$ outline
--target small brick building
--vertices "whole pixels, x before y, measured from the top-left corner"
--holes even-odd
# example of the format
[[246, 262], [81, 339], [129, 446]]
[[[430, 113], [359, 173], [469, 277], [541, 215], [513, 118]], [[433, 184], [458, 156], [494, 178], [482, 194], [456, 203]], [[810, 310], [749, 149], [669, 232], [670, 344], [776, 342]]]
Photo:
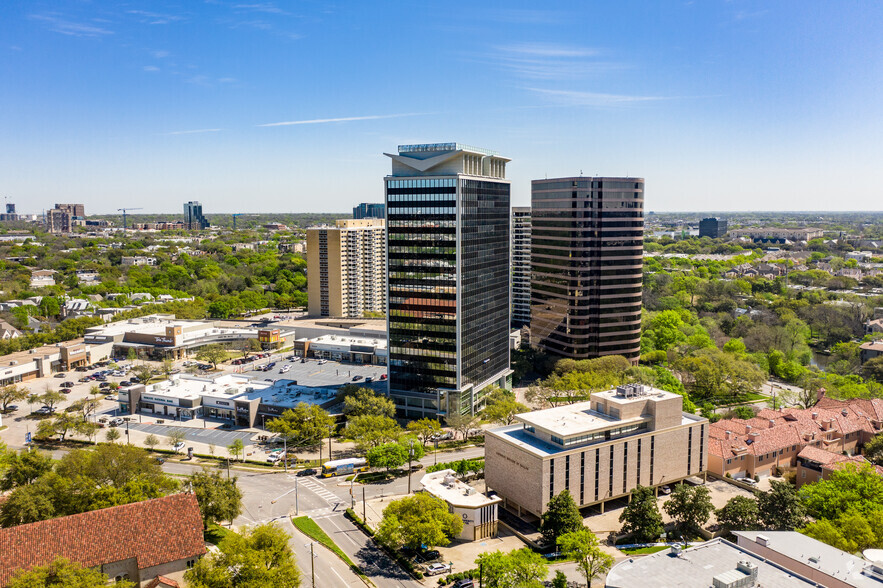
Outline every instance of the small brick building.
[[0, 530], [0, 587], [6, 586], [18, 571], [49, 564], [57, 558], [63, 557], [87, 567], [97, 569], [108, 575], [111, 580], [127, 578], [143, 588], [162, 575], [162, 582], [180, 581], [185, 571], [206, 552], [203, 536], [203, 521], [194, 494], [180, 493], [150, 500], [17, 526]]

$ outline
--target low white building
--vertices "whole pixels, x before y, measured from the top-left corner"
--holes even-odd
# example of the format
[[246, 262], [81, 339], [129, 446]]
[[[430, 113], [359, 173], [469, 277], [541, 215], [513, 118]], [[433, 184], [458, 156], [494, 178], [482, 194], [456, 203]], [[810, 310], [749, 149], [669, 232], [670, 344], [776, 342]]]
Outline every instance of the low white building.
[[318, 358], [349, 362], [385, 365], [388, 357], [387, 340], [383, 338], [374, 338], [332, 335], [323, 335], [311, 339], [303, 338], [295, 340], [294, 345], [295, 352]]
[[496, 537], [498, 526], [498, 505], [503, 501], [498, 497], [488, 497], [457, 478], [453, 470], [447, 469], [425, 475], [421, 480], [423, 490], [448, 503], [449, 511], [462, 519], [463, 523], [463, 529], [457, 538], [468, 541], [473, 541]]

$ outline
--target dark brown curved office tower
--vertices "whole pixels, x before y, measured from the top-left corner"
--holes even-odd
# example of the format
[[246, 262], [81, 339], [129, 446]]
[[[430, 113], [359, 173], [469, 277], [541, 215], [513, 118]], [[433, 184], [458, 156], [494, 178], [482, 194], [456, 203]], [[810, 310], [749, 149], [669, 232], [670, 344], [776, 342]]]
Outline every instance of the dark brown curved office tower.
[[552, 354], [575, 359], [584, 359], [616, 354], [623, 355], [636, 363], [639, 357], [642, 298], [643, 228], [643, 199], [644, 179], [638, 178], [595, 177], [572, 177], [532, 181], [531, 294], [531, 345]]

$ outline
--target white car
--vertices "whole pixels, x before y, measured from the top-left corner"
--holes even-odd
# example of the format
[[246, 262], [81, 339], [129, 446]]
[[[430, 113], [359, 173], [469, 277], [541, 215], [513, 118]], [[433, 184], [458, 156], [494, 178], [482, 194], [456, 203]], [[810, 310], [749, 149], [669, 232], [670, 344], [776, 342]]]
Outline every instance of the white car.
[[291, 368], [291, 365], [289, 364], [285, 364], [280, 370], [280, 374], [288, 372]]
[[318, 361], [319, 366], [320, 365], [323, 365], [327, 363], [328, 360], [324, 359], [322, 359]]
[[445, 573], [450, 571], [451, 567], [449, 564], [441, 563], [434, 563], [427, 566], [425, 574], [428, 575], [435, 575]]
[[173, 448], [176, 452], [181, 450], [182, 449], [183, 449], [185, 444], [182, 442], [177, 442], [173, 447]]

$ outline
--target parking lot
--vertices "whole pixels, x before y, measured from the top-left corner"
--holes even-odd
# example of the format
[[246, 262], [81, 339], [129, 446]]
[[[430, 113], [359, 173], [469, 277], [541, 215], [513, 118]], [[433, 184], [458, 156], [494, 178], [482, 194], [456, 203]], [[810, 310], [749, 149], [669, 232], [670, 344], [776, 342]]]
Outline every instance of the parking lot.
[[[381, 375], [386, 374], [386, 366], [360, 364], [342, 363], [329, 360], [322, 364], [316, 359], [309, 359], [304, 363], [300, 360], [291, 360], [289, 354], [281, 358], [262, 359], [252, 366], [246, 366], [252, 368], [242, 374], [258, 380], [293, 380], [302, 386], [329, 388], [336, 388], [348, 383], [373, 387], [379, 390], [385, 389], [386, 383], [380, 380]], [[265, 365], [271, 362], [276, 362], [275, 367], [269, 371], [260, 371], [254, 368]], [[371, 377], [374, 381], [366, 384], [365, 379]], [[287, 372], [283, 373], [283, 369], [286, 365], [290, 366]], [[353, 377], [361, 377], [354, 382]]]
[[[96, 367], [85, 372], [71, 371], [17, 383], [17, 385], [30, 391], [31, 394], [40, 395], [48, 390], [62, 391], [66, 397], [56, 405], [56, 414], [63, 411], [73, 403], [89, 396], [91, 387], [101, 385], [100, 381], [78, 382], [80, 378], [109, 368], [105, 367]], [[11, 447], [23, 447], [27, 432], [34, 433], [40, 417], [38, 413], [42, 403], [29, 403], [25, 400], [15, 403], [18, 408], [4, 415], [2, 424], [8, 427], [0, 436]], [[104, 416], [115, 416], [118, 405], [115, 393], [98, 395], [99, 405], [95, 417]], [[105, 381], [116, 383], [125, 380], [128, 376], [108, 376]], [[74, 385], [65, 389], [60, 386], [67, 381]], [[120, 362], [124, 364], [131, 362]]]

